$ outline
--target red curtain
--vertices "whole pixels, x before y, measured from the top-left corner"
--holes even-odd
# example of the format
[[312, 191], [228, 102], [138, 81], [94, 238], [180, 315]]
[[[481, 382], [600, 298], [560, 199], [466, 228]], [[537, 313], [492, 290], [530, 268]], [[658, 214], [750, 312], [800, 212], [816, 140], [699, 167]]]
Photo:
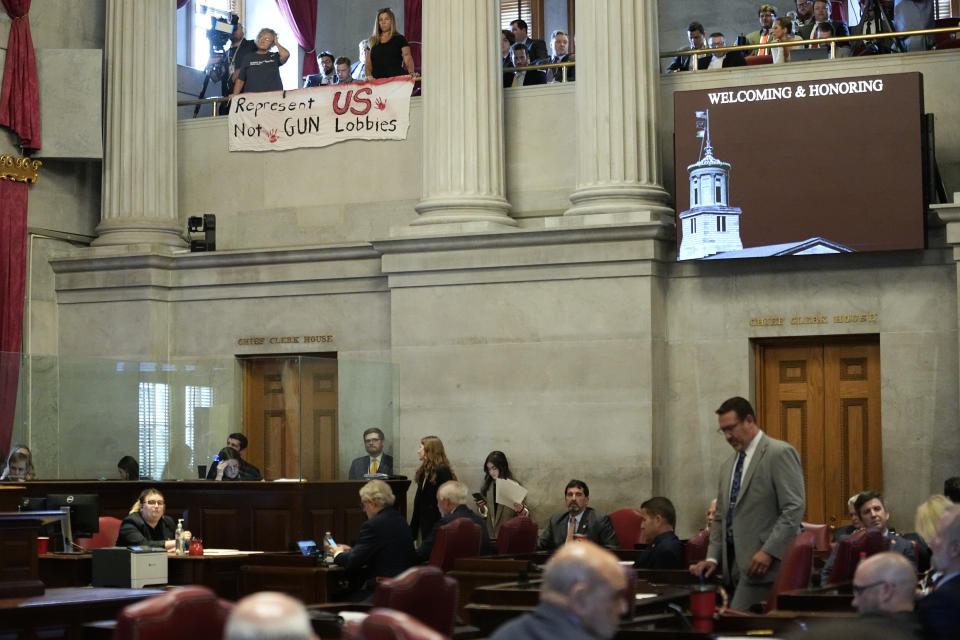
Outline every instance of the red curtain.
[[0, 202], [4, 211], [0, 215], [0, 372], [0, 449], [7, 451], [11, 441], [18, 386], [18, 378], [22, 331], [26, 259], [26, 228], [28, 188], [26, 183], [0, 179]]
[[12, 21], [9, 36], [0, 101], [0, 125], [7, 127], [19, 135], [21, 147], [36, 150], [41, 148], [37, 68], [28, 17], [31, 0], [2, 0], [3, 5]]
[[404, 34], [406, 38], [411, 44], [411, 53], [414, 60], [415, 68], [421, 70], [422, 38], [422, 0], [405, 0], [404, 9]]
[[281, 13], [293, 29], [296, 38], [300, 47], [304, 49], [306, 53], [301, 74], [303, 76], [318, 73], [319, 67], [316, 58], [315, 42], [317, 18], [317, 0], [275, 0]]

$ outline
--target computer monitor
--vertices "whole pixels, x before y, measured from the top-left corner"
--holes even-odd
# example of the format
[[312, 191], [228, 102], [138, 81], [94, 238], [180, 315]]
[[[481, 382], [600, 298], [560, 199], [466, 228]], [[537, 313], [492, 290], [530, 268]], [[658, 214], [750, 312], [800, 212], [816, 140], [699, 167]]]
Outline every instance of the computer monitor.
[[58, 510], [62, 507], [69, 507], [70, 513], [70, 527], [73, 538], [84, 537], [91, 537], [99, 531], [99, 519], [100, 513], [99, 496], [95, 494], [48, 494], [46, 498], [46, 510]]

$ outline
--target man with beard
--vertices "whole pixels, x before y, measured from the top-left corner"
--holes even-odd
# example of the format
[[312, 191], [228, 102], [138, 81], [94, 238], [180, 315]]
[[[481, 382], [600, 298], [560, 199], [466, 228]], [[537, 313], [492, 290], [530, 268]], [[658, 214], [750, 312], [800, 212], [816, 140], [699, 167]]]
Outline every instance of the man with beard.
[[363, 439], [367, 455], [356, 458], [352, 461], [348, 476], [349, 480], [361, 480], [365, 474], [371, 474], [378, 473], [388, 475], [393, 473], [393, 457], [383, 453], [385, 437], [381, 429], [374, 426], [363, 431]]
[[568, 482], [565, 489], [566, 511], [551, 517], [538, 543], [538, 549], [551, 551], [577, 538], [585, 538], [597, 544], [615, 551], [619, 546], [614, 528], [608, 516], [598, 513], [589, 506], [589, 489], [586, 483], [580, 480], [573, 479]]

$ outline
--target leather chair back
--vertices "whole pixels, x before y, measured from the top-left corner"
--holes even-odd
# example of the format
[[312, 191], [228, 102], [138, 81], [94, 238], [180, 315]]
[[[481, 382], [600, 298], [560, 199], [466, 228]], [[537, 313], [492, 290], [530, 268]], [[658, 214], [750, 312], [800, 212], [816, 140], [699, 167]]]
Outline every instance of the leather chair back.
[[794, 590], [807, 588], [809, 584], [813, 565], [813, 555], [816, 533], [805, 531], [796, 536], [788, 545], [784, 553], [769, 596], [768, 595], [766, 610], [771, 612], [777, 608], [777, 596], [781, 593]]
[[441, 569], [430, 565], [414, 567], [394, 578], [382, 580], [377, 586], [374, 596], [373, 606], [391, 609], [405, 613], [415, 618], [424, 624], [444, 635], [452, 636], [455, 624], [458, 599], [458, 584], [456, 580], [445, 575]]
[[636, 544], [641, 542], [641, 534], [644, 518], [639, 510], [630, 508], [624, 508], [613, 512], [608, 515], [616, 532], [619, 544], [619, 548], [633, 550]]
[[499, 555], [506, 555], [530, 553], [535, 552], [538, 539], [538, 531], [537, 524], [528, 517], [518, 516], [503, 523], [500, 528], [497, 541]]
[[401, 612], [383, 608], [374, 608], [366, 618], [360, 623], [351, 623], [345, 627], [343, 637], [348, 640], [444, 640], [448, 637], [423, 624], [411, 616]]
[[433, 549], [428, 564], [439, 568], [445, 572], [453, 568], [454, 561], [458, 558], [465, 557], [478, 556], [482, 540], [482, 535], [480, 526], [468, 518], [458, 518], [439, 528]]
[[881, 551], [889, 550], [889, 542], [878, 530], [858, 530], [838, 543], [835, 558], [827, 584], [836, 584], [852, 580], [856, 568], [861, 558], [861, 554], [866, 557]]
[[105, 516], [99, 518], [99, 531], [90, 538], [76, 538], [75, 543], [86, 550], [90, 550], [115, 546], [118, 538], [119, 530], [122, 520], [113, 517]]
[[702, 530], [690, 539], [686, 541], [684, 550], [685, 556], [685, 562], [689, 565], [699, 562], [706, 559], [709, 543], [709, 530]]
[[169, 640], [173, 638], [198, 638], [207, 639], [222, 638], [227, 617], [234, 604], [218, 599], [210, 588], [199, 586], [176, 587], [163, 594], [127, 606], [119, 613], [113, 639], [118, 640]]
[[748, 66], [768, 64], [773, 64], [773, 59], [772, 55], [755, 55], [751, 56], [747, 55], [749, 56], [745, 56], [745, 61]]
[[814, 551], [830, 551], [832, 547], [832, 532], [828, 524], [815, 524], [802, 521], [801, 525], [804, 532], [808, 532], [813, 535], [814, 547]]

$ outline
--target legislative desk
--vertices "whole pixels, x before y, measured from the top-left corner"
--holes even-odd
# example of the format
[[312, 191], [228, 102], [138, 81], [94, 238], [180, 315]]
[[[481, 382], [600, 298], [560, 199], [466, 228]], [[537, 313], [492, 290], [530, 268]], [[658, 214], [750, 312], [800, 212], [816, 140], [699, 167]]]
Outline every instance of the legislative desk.
[[779, 610], [793, 612], [855, 612], [852, 603], [853, 598], [852, 587], [850, 583], [840, 585], [810, 589], [800, 589], [779, 594], [777, 598], [777, 606]]
[[[166, 503], [166, 515], [176, 518], [183, 517], [194, 536], [202, 538], [205, 547], [267, 551], [285, 551], [294, 549], [298, 540], [321, 540], [325, 531], [330, 531], [336, 540], [347, 542], [355, 540], [366, 517], [361, 507], [358, 492], [364, 483], [360, 481], [299, 482], [222, 482], [199, 480], [170, 482], [86, 481], [33, 481], [11, 486], [22, 487], [26, 496], [40, 497], [53, 493], [94, 493], [100, 495], [101, 516], [125, 517], [143, 489], [153, 486], [163, 493]], [[397, 500], [397, 508], [406, 516], [406, 494], [411, 481], [404, 479], [388, 480]]]
[[36, 638], [80, 640], [84, 623], [101, 620], [112, 620], [126, 606], [149, 597], [160, 594], [162, 590], [148, 589], [125, 589], [74, 587], [70, 588], [49, 588], [41, 595], [0, 599], [0, 640], [32, 640]]

